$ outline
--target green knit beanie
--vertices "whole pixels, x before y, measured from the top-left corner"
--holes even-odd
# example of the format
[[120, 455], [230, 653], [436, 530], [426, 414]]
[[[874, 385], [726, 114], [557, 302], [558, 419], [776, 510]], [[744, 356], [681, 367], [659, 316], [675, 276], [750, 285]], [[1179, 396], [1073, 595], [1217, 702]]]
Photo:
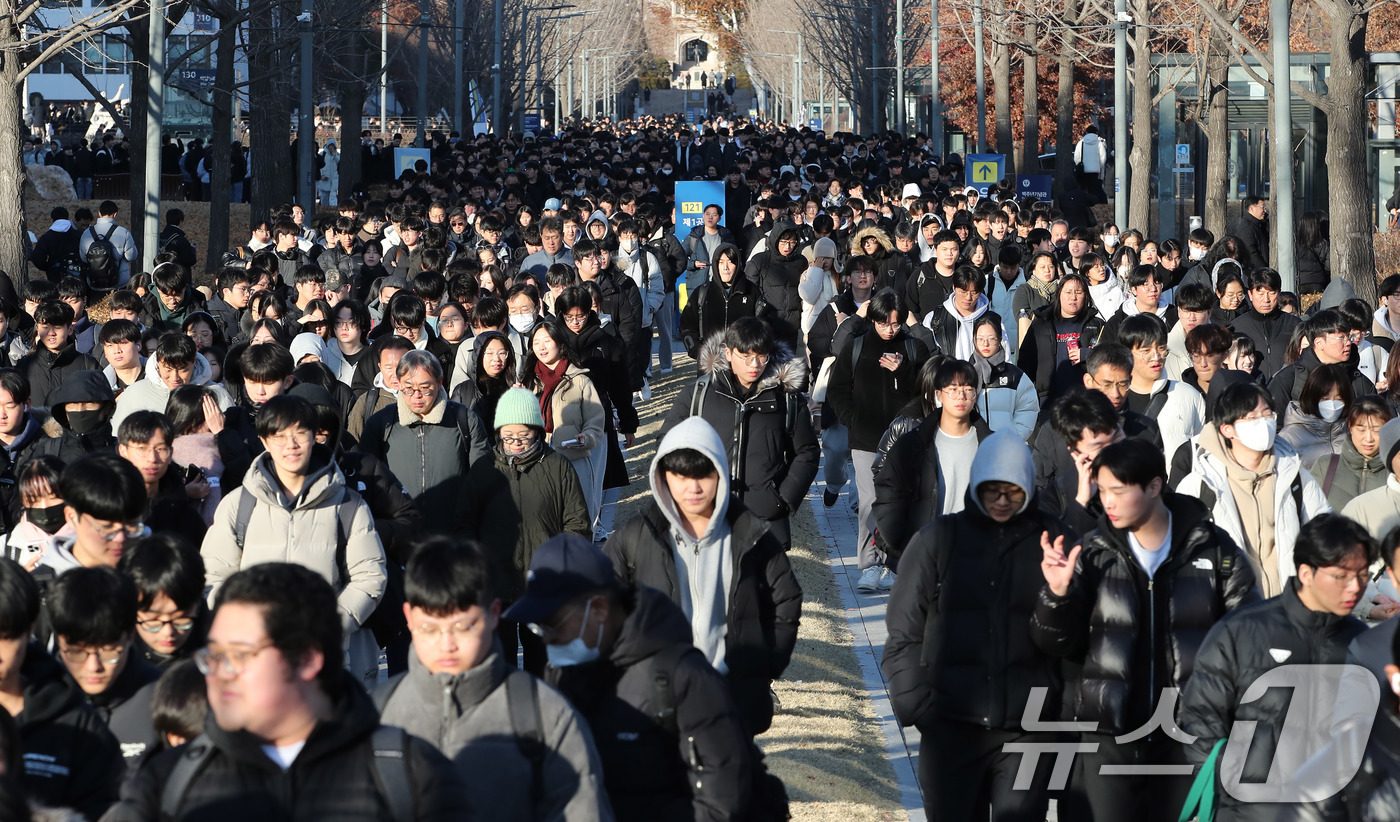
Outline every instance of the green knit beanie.
[[523, 425], [544, 429], [544, 422], [541, 412], [539, 400], [532, 391], [522, 388], [511, 388], [500, 397], [495, 410], [494, 424], [497, 430], [507, 425]]

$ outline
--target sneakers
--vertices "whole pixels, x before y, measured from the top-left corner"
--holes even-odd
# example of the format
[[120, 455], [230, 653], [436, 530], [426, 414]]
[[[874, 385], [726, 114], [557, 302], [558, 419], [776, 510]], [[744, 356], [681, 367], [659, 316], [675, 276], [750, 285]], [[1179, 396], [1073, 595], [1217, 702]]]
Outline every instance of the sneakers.
[[863, 592], [874, 593], [879, 591], [884, 570], [881, 566], [873, 566], [864, 570], [857, 584], [857, 590]]
[[660, 368], [660, 374], [665, 375], [673, 373], [673, 368], [668, 366], [669, 367], [664, 367]]
[[885, 567], [878, 581], [878, 586], [880, 590], [885, 591], [891, 590], [896, 580], [896, 573]]
[[823, 507], [830, 508], [834, 507], [839, 499], [839, 491], [833, 491], [828, 488], [823, 490]]
[[781, 701], [773, 688], [770, 686], [770, 695], [773, 707], [774, 714], [781, 713], [782, 709], [782, 705]]

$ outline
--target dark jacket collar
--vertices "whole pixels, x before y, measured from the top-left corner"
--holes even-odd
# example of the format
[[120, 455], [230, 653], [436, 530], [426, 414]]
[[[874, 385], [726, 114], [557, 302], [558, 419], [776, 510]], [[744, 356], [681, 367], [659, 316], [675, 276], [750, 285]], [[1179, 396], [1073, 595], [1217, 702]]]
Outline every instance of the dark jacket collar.
[[[343, 750], [368, 737], [379, 725], [378, 713], [369, 697], [349, 672], [340, 671], [340, 697], [333, 703], [331, 717], [317, 722], [295, 762], [293, 768], [302, 769], [327, 756]], [[211, 711], [206, 717], [205, 732], [216, 747], [226, 755], [245, 764], [274, 773], [280, 768], [261, 749], [268, 741], [244, 730], [228, 731], [218, 727], [215, 714]]]

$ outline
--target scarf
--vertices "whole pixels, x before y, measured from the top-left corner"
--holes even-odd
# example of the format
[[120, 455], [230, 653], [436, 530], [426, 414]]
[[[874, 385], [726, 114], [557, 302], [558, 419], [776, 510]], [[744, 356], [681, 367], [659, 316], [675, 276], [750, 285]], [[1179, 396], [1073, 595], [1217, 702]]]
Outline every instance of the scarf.
[[1034, 276], [1027, 277], [1026, 283], [1040, 296], [1048, 302], [1053, 304], [1054, 300], [1054, 294], [1057, 284], [1055, 281], [1045, 282]]
[[984, 357], [974, 349], [971, 362], [978, 374], [980, 386], [984, 389], [990, 387], [993, 370], [1006, 362], [1006, 354], [1004, 348], [999, 347], [996, 353], [989, 357]]
[[498, 443], [496, 449], [498, 454], [508, 466], [517, 467], [529, 464], [541, 454], [544, 448], [543, 439], [538, 438], [524, 451], [515, 455], [507, 452], [502, 444]]
[[569, 364], [567, 360], [561, 358], [552, 370], [541, 362], [535, 361], [535, 375], [539, 379], [542, 389], [540, 400], [541, 409], [545, 424], [546, 433], [552, 433], [554, 429], [554, 421], [551, 411], [553, 394], [564, 377]]

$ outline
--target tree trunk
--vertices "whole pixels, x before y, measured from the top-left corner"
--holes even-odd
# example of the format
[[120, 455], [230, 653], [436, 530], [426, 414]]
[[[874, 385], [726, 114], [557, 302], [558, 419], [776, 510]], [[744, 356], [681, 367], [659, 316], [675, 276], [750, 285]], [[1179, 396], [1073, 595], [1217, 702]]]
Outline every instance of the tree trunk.
[[127, 110], [128, 124], [125, 134], [130, 149], [129, 200], [130, 228], [141, 254], [140, 260], [145, 260], [144, 237], [145, 186], [145, 152], [147, 105], [146, 93], [149, 83], [148, 49], [149, 23], [145, 16], [126, 25], [126, 29], [132, 42], [132, 53], [135, 58], [130, 65], [131, 74], [130, 103]]
[[362, 35], [352, 33], [348, 42], [351, 53], [346, 61], [348, 65], [362, 68], [356, 75], [345, 77], [339, 85], [340, 110], [341, 114], [339, 183], [339, 202], [346, 202], [357, 188], [361, 188], [363, 172], [361, 166], [360, 135], [367, 92], [363, 78], [371, 76], [368, 65], [366, 43]]
[[[1074, 96], [1074, 66], [1072, 58], [1073, 38], [1062, 36], [1060, 49], [1057, 62], [1056, 139], [1056, 151], [1055, 172], [1057, 176], [1056, 185], [1072, 172]], [[1074, 20], [1077, 16], [1077, 0], [1070, 0], [1069, 6], [1066, 10], [1066, 20]]]
[[1203, 206], [1203, 226], [1219, 240], [1227, 233], [1228, 168], [1229, 154], [1228, 105], [1229, 100], [1228, 87], [1225, 81], [1228, 64], [1226, 45], [1220, 36], [1211, 37], [1210, 50], [1206, 65], [1209, 84], [1207, 91], [1206, 155], [1204, 159], [1204, 176], [1205, 200]]
[[1037, 159], [1039, 151], [1038, 104], [1038, 62], [1035, 48], [1037, 39], [1036, 24], [1032, 21], [1027, 21], [1025, 28], [1025, 38], [1026, 50], [1022, 56], [1023, 70], [1023, 160], [1019, 168], [1020, 174], [1034, 174], [1040, 172]]
[[1128, 215], [1128, 226], [1120, 226], [1120, 230], [1134, 228], [1146, 234], [1150, 231], [1150, 193], [1151, 176], [1154, 165], [1151, 155], [1153, 130], [1152, 123], [1152, 98], [1148, 6], [1146, 2], [1134, 4], [1135, 25], [1130, 35], [1133, 40], [1131, 82], [1131, 148], [1129, 153], [1130, 193]]
[[[262, 217], [279, 205], [292, 202], [295, 191], [295, 180], [288, 141], [291, 106], [291, 90], [284, 81], [289, 73], [285, 58], [281, 57], [274, 44], [274, 7], [270, 4], [261, 8], [251, 19], [249, 29], [250, 48], [249, 52], [250, 98], [261, 102], [249, 109], [251, 153], [249, 162], [251, 175], [251, 214]], [[286, 17], [285, 10], [278, 8], [279, 17]]]
[[231, 173], [230, 167], [233, 114], [233, 96], [231, 90], [235, 81], [235, 56], [238, 27], [227, 23], [225, 18], [219, 22], [220, 30], [216, 43], [216, 78], [212, 96], [212, 129], [209, 143], [211, 187], [209, 209], [209, 233], [205, 255], [205, 271], [213, 275], [220, 268], [219, 262], [228, 246], [230, 223]]
[[[1010, 114], [1010, 47], [1004, 42], [994, 42], [992, 49], [991, 71], [992, 75], [995, 132], [993, 141], [996, 152], [1005, 155], [1007, 159], [1004, 170], [1009, 177], [1015, 160]], [[999, 41], [1005, 39], [998, 36]]]
[[[1327, 82], [1327, 99], [1335, 102], [1327, 113], [1327, 163], [1331, 249], [1330, 256], [1331, 270], [1346, 278], [1352, 285], [1358, 297], [1372, 305], [1377, 303], [1377, 286], [1372, 217], [1367, 172], [1366, 142], [1368, 133], [1367, 107], [1352, 102], [1363, 99], [1366, 89], [1366, 71], [1368, 56], [1365, 45], [1368, 15], [1356, 13], [1350, 4], [1339, 0], [1334, 8], [1347, 14], [1347, 20], [1332, 18], [1331, 67]], [[1292, 227], [1275, 226], [1275, 231], [1292, 231]]]
[[[20, 61], [17, 50], [0, 53], [0, 270], [9, 276], [16, 290], [27, 279], [26, 242], [23, 192], [24, 176], [21, 158], [24, 126], [21, 100], [22, 84], [18, 78]], [[0, 22], [1, 36], [11, 48], [17, 46], [15, 31], [8, 22]]]

